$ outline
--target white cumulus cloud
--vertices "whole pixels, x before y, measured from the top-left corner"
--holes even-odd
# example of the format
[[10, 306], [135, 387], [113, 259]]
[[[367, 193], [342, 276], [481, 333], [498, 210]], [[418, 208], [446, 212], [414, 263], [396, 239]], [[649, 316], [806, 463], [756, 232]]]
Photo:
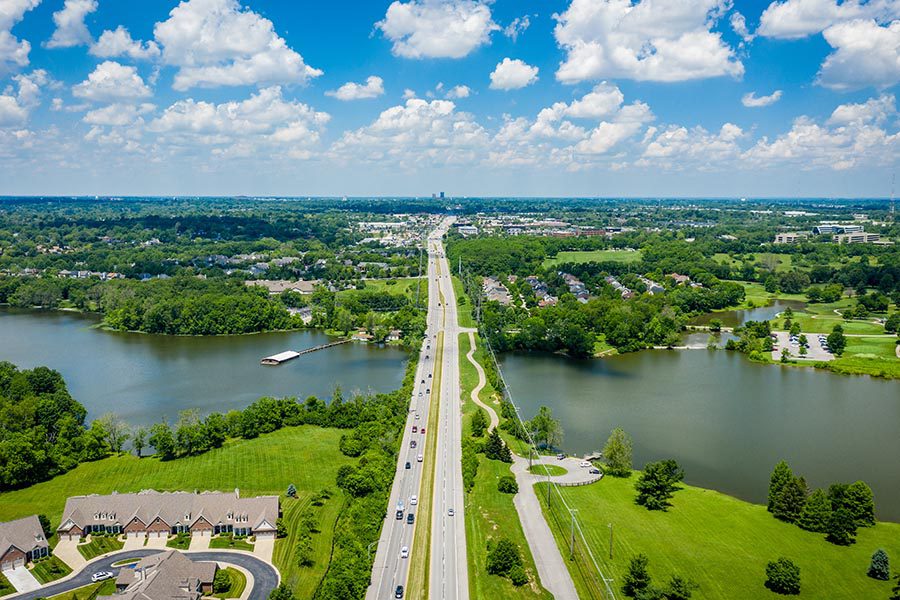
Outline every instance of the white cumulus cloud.
[[572, 0], [567, 10], [556, 17], [557, 23], [554, 32], [557, 42], [568, 54], [556, 73], [557, 79], [566, 84], [617, 76], [637, 80], [671, 82], [723, 76], [741, 77], [744, 71], [743, 65], [735, 56], [734, 52], [712, 28], [731, 3], [726, 0], [687, 0], [675, 2], [655, 2], [648, 0]]
[[397, 56], [416, 59], [427, 58], [462, 58], [480, 46], [489, 43], [491, 32], [500, 29], [492, 20], [491, 10], [486, 3], [473, 0], [412, 0], [408, 2], [395, 1], [390, 4], [383, 20], [376, 23], [376, 27], [382, 31], [385, 37], [393, 43], [392, 52]]
[[98, 0], [65, 0], [63, 8], [52, 15], [56, 28], [50, 39], [45, 46], [49, 48], [64, 48], [90, 44], [92, 41], [92, 37], [85, 23], [85, 19], [87, 15], [94, 12], [98, 7]]
[[471, 94], [471, 90], [468, 86], [464, 85], [457, 85], [448, 90], [445, 97], [449, 99], [461, 99], [468, 98]]
[[23, 67], [29, 64], [30, 43], [26, 40], [20, 40], [11, 33], [12, 27], [23, 19], [24, 14], [37, 6], [41, 0], [3, 0], [0, 4], [0, 75], [11, 69]]
[[86, 80], [76, 85], [72, 89], [73, 96], [96, 102], [130, 100], [145, 98], [151, 96], [151, 91], [137, 72], [135, 67], [123, 65], [114, 61], [105, 61], [96, 67]]
[[337, 90], [324, 92], [329, 96], [332, 96], [340, 100], [345, 101], [376, 98], [384, 94], [383, 81], [381, 77], [375, 76], [369, 76], [364, 84], [352, 82], [348, 82], [339, 87]]
[[772, 2], [761, 15], [757, 34], [766, 37], [789, 39], [804, 37], [818, 33], [835, 24], [856, 19], [870, 19], [887, 20], [900, 17], [900, 4], [894, 0], [871, 0], [867, 2], [856, 0], [845, 0], [839, 3], [838, 0], [785, 0]]
[[839, 91], [847, 91], [871, 86], [882, 89], [892, 86], [900, 81], [900, 20], [893, 21], [890, 25], [882, 27], [873, 20], [855, 20], [849, 22], [836, 24], [826, 29], [823, 33], [825, 39], [834, 50], [824, 61], [818, 74], [817, 83], [825, 87]]
[[511, 39], [515, 43], [519, 35], [525, 32], [530, 27], [530, 18], [527, 14], [522, 17], [518, 17], [514, 19], [507, 26], [503, 28], [503, 34]]
[[160, 56], [159, 46], [153, 41], [143, 42], [132, 38], [127, 28], [120, 26], [113, 30], [105, 30], [95, 43], [91, 45], [89, 52], [94, 56], [102, 58], [112, 58], [126, 56], [135, 60], [150, 60]]
[[248, 9], [243, 9], [237, 0], [185, 0], [171, 10], [168, 20], [156, 24], [154, 31], [155, 39], [163, 48], [162, 56], [165, 63], [179, 67], [172, 87], [180, 91], [196, 87], [233, 86], [272, 83], [303, 83], [322, 74], [321, 70], [308, 66], [300, 54], [288, 47], [284, 39], [277, 34], [271, 21]]
[[742, 104], [746, 107], [751, 107], [751, 108], [768, 106], [777, 102], [782, 96], [782, 90], [776, 90], [772, 93], [764, 96], [756, 96], [756, 92], [749, 92], [742, 97]]
[[511, 90], [523, 88], [537, 81], [539, 68], [527, 64], [521, 60], [517, 59], [511, 59], [507, 57], [497, 64], [494, 70], [490, 75], [491, 82], [489, 88], [500, 90]]

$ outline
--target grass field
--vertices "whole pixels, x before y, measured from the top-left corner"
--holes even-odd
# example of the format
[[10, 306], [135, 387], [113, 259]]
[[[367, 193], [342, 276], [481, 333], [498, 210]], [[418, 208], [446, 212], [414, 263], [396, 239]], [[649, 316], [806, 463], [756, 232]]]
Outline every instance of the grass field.
[[530, 472], [542, 476], [558, 476], [565, 475], [568, 471], [564, 468], [557, 465], [547, 464], [534, 464], [529, 469]]
[[[651, 577], [661, 585], [674, 573], [690, 578], [700, 585], [693, 598], [701, 599], [753, 600], [780, 597], [763, 587], [767, 562], [786, 555], [801, 568], [801, 598], [826, 598], [833, 600], [889, 597], [891, 584], [871, 579], [866, 574], [872, 552], [881, 547], [892, 557], [900, 557], [900, 523], [883, 523], [859, 530], [856, 543], [848, 547], [839, 547], [826, 542], [823, 535], [807, 532], [772, 517], [763, 506], [745, 502], [711, 490], [687, 486], [676, 493], [668, 512], [649, 511], [635, 504], [634, 477], [624, 480], [609, 477], [594, 485], [564, 489], [562, 493], [571, 507], [577, 509], [581, 524], [593, 552], [606, 576], [612, 577], [617, 591], [631, 558], [640, 552], [649, 556]], [[560, 545], [568, 555], [568, 517], [549, 520]], [[609, 522], [614, 525], [613, 560], [609, 560]]]
[[116, 592], [114, 579], [109, 579], [99, 583], [95, 583], [61, 594], [49, 598], [49, 600], [93, 600], [99, 596], [113, 595]]
[[166, 545], [169, 548], [173, 548], [181, 550], [187, 550], [189, 547], [191, 538], [190, 533], [181, 533], [167, 540]]
[[228, 575], [230, 582], [229, 588], [227, 591], [213, 594], [213, 597], [220, 598], [239, 598], [245, 589], [247, 582], [246, 576], [241, 572], [231, 567], [227, 567], [222, 571]]
[[460, 327], [475, 328], [477, 325], [472, 314], [472, 305], [467, 296], [461, 281], [456, 276], [452, 276], [452, 281], [457, 303], [457, 313], [458, 323]]
[[580, 263], [612, 261], [626, 263], [634, 263], [641, 260], [642, 256], [641, 251], [611, 250], [597, 250], [593, 251], [567, 251], [559, 252], [555, 257], [546, 259], [542, 264], [543, 268], [549, 268], [560, 264], [569, 263]]
[[219, 535], [210, 539], [209, 548], [214, 549], [223, 549], [242, 550], [252, 552], [255, 545], [244, 539], [236, 538], [224, 535]]
[[427, 297], [428, 293], [427, 278], [422, 278], [418, 279], [414, 278], [384, 279], [377, 279], [365, 280], [365, 288], [362, 290], [346, 290], [338, 292], [338, 296], [344, 297], [348, 297], [363, 291], [368, 291], [385, 292], [396, 295], [404, 295], [414, 301], [416, 296], [417, 284], [421, 281], [421, 287], [419, 291], [421, 306], [427, 306]]
[[43, 559], [35, 563], [31, 573], [40, 583], [44, 584], [55, 580], [65, 576], [71, 573], [71, 568], [58, 558], [54, 556], [50, 556], [49, 558]]
[[755, 282], [737, 281], [732, 282], [744, 285], [745, 291], [745, 297], [744, 301], [737, 305], [729, 307], [724, 310], [745, 309], [755, 306], [756, 307], [769, 305], [775, 299], [807, 301], [805, 294], [792, 294], [774, 293], [766, 292], [763, 285]]
[[[283, 494], [290, 483], [295, 483], [301, 502], [325, 488], [334, 489], [337, 469], [352, 461], [338, 451], [341, 430], [306, 426], [283, 429], [252, 440], [229, 440], [223, 447], [200, 456], [163, 462], [151, 457], [140, 459], [130, 455], [113, 457], [81, 465], [66, 474], [25, 489], [0, 494], [0, 514], [9, 519], [37, 513], [47, 514], [54, 526], [58, 524], [67, 496], [77, 494], [132, 492], [150, 488], [158, 490], [213, 490], [230, 491], [239, 488], [242, 495]], [[292, 549], [275, 554], [275, 563], [286, 579], [294, 584], [297, 597], [311, 597], [329, 563], [336, 513], [330, 513], [331, 520], [322, 519], [322, 532], [316, 535], [314, 567], [301, 569], [296, 566]], [[340, 501], [336, 496], [325, 504], [339, 510]]]
[[279, 570], [283, 581], [294, 589], [297, 598], [310, 598], [327, 570], [330, 559], [332, 542], [336, 521], [343, 508], [343, 495], [338, 491], [320, 507], [312, 507], [316, 512], [319, 532], [312, 535], [312, 541], [314, 561], [310, 567], [299, 567], [296, 556], [296, 547], [299, 540], [299, 523], [305, 509], [310, 506], [310, 494], [298, 495], [298, 499], [282, 498], [283, 519], [288, 531], [287, 537], [276, 540], [273, 556], [273, 562]]
[[[511, 475], [510, 466], [500, 461], [490, 460], [479, 454], [479, 466], [473, 489], [467, 495], [465, 512], [470, 595], [475, 600], [495, 600], [499, 598], [550, 599], [551, 595], [539, 585], [536, 569], [513, 502], [513, 495], [501, 493], [497, 490], [497, 480], [502, 476]], [[517, 588], [508, 579], [486, 573], [487, 540], [505, 537], [519, 545], [531, 583]], [[468, 334], [462, 334], [459, 341], [461, 391], [463, 403], [463, 436], [471, 436], [471, 417], [477, 408], [469, 396], [478, 382], [477, 372], [465, 356], [470, 348]], [[489, 382], [480, 395], [483, 402], [490, 404], [495, 393]], [[479, 351], [474, 357], [479, 360]]]
[[[761, 252], [763, 253], [753, 253], [754, 260], [750, 264], [759, 264], [766, 268], [778, 272], [782, 272], [791, 270], [793, 263], [791, 254], [771, 253]], [[732, 267], [740, 267], [744, 262], [736, 260], [727, 254], [721, 253], [713, 254], [713, 259], [720, 264], [726, 264]]]
[[111, 536], [91, 536], [91, 542], [84, 544], [79, 544], [77, 547], [79, 552], [83, 555], [86, 560], [90, 560], [96, 557], [110, 552], [114, 552], [122, 549], [125, 543]]

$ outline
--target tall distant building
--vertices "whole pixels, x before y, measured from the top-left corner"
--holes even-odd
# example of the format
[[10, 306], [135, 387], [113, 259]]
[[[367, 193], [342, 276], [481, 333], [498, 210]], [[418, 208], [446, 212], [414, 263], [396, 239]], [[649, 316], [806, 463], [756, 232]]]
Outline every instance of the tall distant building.
[[440, 195], [440, 199], [444, 199], [445, 197], [445, 192], [441, 191], [439, 195]]

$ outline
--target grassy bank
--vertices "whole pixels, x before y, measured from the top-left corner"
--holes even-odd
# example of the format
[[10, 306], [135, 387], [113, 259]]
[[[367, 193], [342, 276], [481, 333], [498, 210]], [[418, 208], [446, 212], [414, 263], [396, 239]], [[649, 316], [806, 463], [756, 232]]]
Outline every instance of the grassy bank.
[[610, 261], [626, 263], [634, 263], [641, 260], [642, 256], [641, 251], [611, 250], [597, 250], [593, 251], [567, 251], [559, 252], [555, 257], [546, 259], [541, 266], [544, 268], [550, 268], [560, 264], [571, 263], [603, 262]]
[[459, 327], [476, 328], [477, 326], [472, 313], [472, 305], [466, 293], [462, 283], [455, 275], [452, 278], [453, 287], [457, 302], [457, 316]]
[[[811, 533], [773, 518], [763, 506], [753, 504], [710, 490], [688, 486], [676, 493], [669, 512], [649, 511], [635, 504], [634, 477], [627, 479], [606, 478], [597, 484], [575, 488], [563, 488], [563, 496], [572, 508], [578, 509], [579, 520], [593, 552], [606, 576], [613, 578], [616, 589], [620, 587], [630, 559], [639, 552], [650, 558], [650, 574], [661, 585], [674, 573], [690, 578], [701, 586], [693, 597], [754, 600], [780, 597], [764, 588], [766, 563], [781, 556], [788, 557], [800, 566], [802, 583], [800, 598], [828, 598], [832, 600], [888, 597], [891, 585], [866, 576], [872, 552], [881, 547], [894, 559], [900, 558], [900, 523], [879, 523], [874, 528], [860, 528], [856, 544], [841, 548], [825, 541], [822, 534]], [[568, 519], [550, 518], [550, 522], [561, 548], [568, 554]], [[609, 559], [609, 522], [614, 526], [613, 560]], [[585, 580], [573, 571], [576, 582]]]
[[[473, 489], [467, 493], [465, 513], [470, 595], [475, 600], [494, 600], [498, 598], [547, 599], [552, 597], [540, 585], [532, 556], [523, 532], [513, 501], [514, 495], [498, 492], [497, 482], [500, 477], [511, 475], [510, 465], [479, 455], [479, 466]], [[519, 587], [513, 586], [509, 579], [486, 573], [487, 540], [506, 537], [518, 545], [522, 553], [526, 570], [530, 580], [529, 584]], [[478, 375], [474, 366], [467, 360], [466, 355], [470, 348], [468, 334], [462, 334], [459, 343], [460, 379], [463, 404], [463, 435], [471, 438], [471, 418], [477, 407], [469, 396], [478, 383]], [[479, 395], [482, 401], [493, 406], [492, 399], [496, 394], [489, 382]], [[476, 361], [481, 352], [475, 354]]]
[[[81, 465], [65, 474], [25, 489], [0, 494], [0, 514], [9, 519], [40, 513], [47, 514], [54, 526], [58, 525], [67, 496], [78, 494], [107, 494], [113, 492], [135, 492], [144, 489], [169, 490], [210, 490], [231, 491], [239, 487], [241, 495], [284, 494], [290, 482], [296, 486], [299, 500], [284, 500], [286, 508], [293, 502], [308, 502], [310, 497], [325, 488], [334, 490], [337, 469], [352, 461], [338, 451], [341, 430], [310, 426], [288, 427], [252, 440], [231, 439], [221, 448], [199, 456], [164, 462], [152, 457], [139, 459], [131, 455], [116, 456]], [[274, 561], [284, 579], [293, 585], [297, 597], [311, 597], [328, 566], [334, 529], [334, 523], [341, 501], [339, 492], [325, 504], [320, 522], [321, 532], [314, 536], [314, 563], [312, 567], [298, 567], [290, 541], [277, 540]]]
[[239, 598], [246, 587], [247, 581], [246, 576], [240, 571], [231, 567], [227, 567], [222, 571], [229, 577], [229, 587], [227, 591], [213, 594], [213, 597], [220, 598]]

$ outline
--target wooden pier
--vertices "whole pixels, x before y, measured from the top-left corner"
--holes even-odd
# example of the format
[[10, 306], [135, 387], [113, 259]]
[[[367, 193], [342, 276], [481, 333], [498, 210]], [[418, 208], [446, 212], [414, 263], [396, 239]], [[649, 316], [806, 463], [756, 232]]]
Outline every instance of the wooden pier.
[[350, 339], [344, 339], [297, 351], [289, 350], [273, 355], [261, 359], [260, 364], [269, 366], [278, 365], [294, 359], [302, 355], [325, 349], [350, 342]]

